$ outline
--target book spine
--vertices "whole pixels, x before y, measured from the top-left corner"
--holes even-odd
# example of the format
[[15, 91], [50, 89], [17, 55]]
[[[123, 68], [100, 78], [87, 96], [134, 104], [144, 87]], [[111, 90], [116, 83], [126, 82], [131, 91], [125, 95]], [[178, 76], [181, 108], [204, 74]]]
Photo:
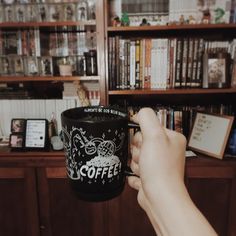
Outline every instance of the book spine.
[[151, 51], [152, 43], [151, 39], [147, 38], [146, 40], [145, 38], [145, 65], [144, 82], [144, 88], [146, 89], [150, 89], [151, 87]]
[[180, 88], [181, 86], [182, 69], [182, 64], [181, 60], [182, 56], [183, 41], [181, 38], [178, 38], [176, 44], [176, 62], [175, 79], [174, 87], [176, 88]]
[[139, 89], [140, 87], [140, 40], [138, 39], [136, 40], [135, 41], [135, 89]]
[[130, 44], [130, 87], [131, 89], [135, 89], [135, 61], [136, 63], [135, 58], [135, 41], [131, 41]]
[[116, 85], [116, 89], [120, 89], [120, 69], [119, 71], [120, 63], [119, 49], [120, 45], [119, 47], [120, 42], [120, 38], [119, 36], [115, 36], [115, 71]]

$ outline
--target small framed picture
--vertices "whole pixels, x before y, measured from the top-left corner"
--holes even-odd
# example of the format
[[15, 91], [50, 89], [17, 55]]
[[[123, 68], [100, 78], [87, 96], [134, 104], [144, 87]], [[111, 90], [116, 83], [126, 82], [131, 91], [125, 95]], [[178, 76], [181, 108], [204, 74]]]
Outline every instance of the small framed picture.
[[9, 144], [10, 148], [15, 149], [20, 149], [24, 148], [24, 135], [22, 134], [12, 134], [10, 135]]
[[50, 22], [54, 22], [62, 20], [63, 16], [62, 18], [63, 10], [63, 6], [60, 4], [50, 4], [49, 7], [49, 20]]
[[230, 86], [230, 82], [229, 77], [230, 77], [229, 72], [230, 74], [230, 55], [227, 53], [207, 53], [203, 55], [203, 88], [225, 88]]
[[27, 7], [27, 14], [28, 12], [27, 17], [27, 21], [30, 22], [34, 22], [38, 21], [38, 10], [37, 5], [33, 4], [28, 4]]
[[16, 5], [15, 8], [15, 21], [18, 22], [24, 22], [26, 21], [25, 12], [25, 6], [23, 5]]
[[[4, 22], [4, 9], [3, 8], [2, 5], [0, 5], [0, 22]], [[1, 3], [0, 3], [1, 4]]]
[[81, 1], [83, 2], [79, 2], [76, 7], [76, 14], [77, 20], [81, 21], [86, 20], [88, 20], [88, 3], [85, 1]]
[[24, 133], [25, 131], [25, 119], [12, 119], [11, 122], [11, 133]]
[[14, 22], [15, 20], [15, 12], [14, 5], [6, 5], [4, 8], [4, 14], [5, 18], [4, 16], [6, 22]]
[[11, 62], [9, 57], [0, 57], [1, 69], [1, 75], [6, 75], [6, 76], [11, 74], [12, 70], [11, 69]]
[[48, 57], [44, 56], [46, 57], [40, 57], [39, 59], [40, 75], [43, 76], [52, 76], [53, 74], [52, 58], [53, 57]]
[[189, 139], [188, 144], [188, 148], [215, 158], [222, 159], [232, 126], [234, 118], [234, 116], [218, 115], [214, 114], [210, 114], [199, 112], [197, 112], [191, 133]]
[[40, 22], [44, 22], [49, 21], [48, 10], [48, 6], [44, 4], [38, 4], [38, 19]]
[[13, 71], [14, 74], [17, 75], [24, 75], [24, 65], [23, 58], [20, 56], [14, 56], [13, 58], [12, 56]]
[[26, 57], [24, 63], [25, 61], [25, 66], [26, 72], [28, 76], [35, 76], [39, 75], [39, 71], [37, 57]]
[[74, 21], [76, 20], [75, 15], [75, 4], [71, 3], [66, 3], [64, 6], [64, 20], [67, 21]]
[[26, 122], [25, 142], [25, 148], [28, 149], [45, 149], [48, 145], [48, 121], [45, 119], [27, 119]]

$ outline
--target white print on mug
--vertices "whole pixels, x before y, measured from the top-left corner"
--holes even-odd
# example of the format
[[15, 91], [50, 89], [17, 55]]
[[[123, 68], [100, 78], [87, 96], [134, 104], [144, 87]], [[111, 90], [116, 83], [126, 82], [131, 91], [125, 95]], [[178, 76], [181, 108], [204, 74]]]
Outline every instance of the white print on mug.
[[[65, 144], [65, 151], [67, 158], [66, 163], [68, 176], [74, 180], [78, 180], [83, 181], [84, 177], [97, 180], [98, 179], [111, 179], [119, 174], [121, 169], [121, 163], [119, 159], [114, 153], [121, 148], [123, 144], [125, 136], [124, 132], [119, 133], [116, 129], [115, 134], [115, 140], [117, 137], [119, 141], [119, 145], [117, 147], [114, 141], [105, 139], [105, 134], [102, 135], [102, 138], [98, 137], [90, 137], [90, 140], [86, 136], [86, 132], [82, 128], [78, 129], [73, 127], [69, 134], [67, 128], [63, 129], [64, 136], [69, 140], [69, 144]], [[91, 155], [97, 155], [85, 163], [81, 160], [85, 158], [90, 158]], [[86, 155], [79, 150], [84, 149]], [[112, 132], [109, 129], [108, 132]], [[75, 159], [78, 157], [78, 160]], [[103, 180], [103, 184], [105, 183]]]

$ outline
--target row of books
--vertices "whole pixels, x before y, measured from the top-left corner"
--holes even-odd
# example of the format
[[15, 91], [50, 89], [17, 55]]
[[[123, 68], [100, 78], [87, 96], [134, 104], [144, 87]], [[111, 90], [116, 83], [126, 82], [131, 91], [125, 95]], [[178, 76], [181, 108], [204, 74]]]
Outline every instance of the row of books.
[[178, 88], [198, 88], [202, 87], [202, 57], [204, 53], [229, 53], [232, 59], [234, 55], [236, 46], [236, 40], [230, 41], [213, 41], [205, 40], [202, 38], [162, 38], [158, 39], [154, 38], [132, 39], [125, 39], [119, 36], [112, 37], [109, 37], [108, 48], [108, 59], [109, 87], [111, 90], [120, 89], [155, 89]]
[[67, 27], [63, 27], [63, 30], [56, 32], [39, 31], [39, 29], [19, 30], [14, 30], [8, 31], [0, 30], [0, 55], [14, 55], [37, 56], [61, 56], [78, 55], [82, 55], [86, 52], [96, 47], [96, 35], [94, 31], [85, 31], [85, 28], [82, 26], [78, 26], [75, 31], [73, 31]]
[[0, 57], [0, 75], [3, 76], [61, 76], [60, 69], [60, 65], [65, 65], [63, 64], [71, 65], [71, 75], [76, 76], [90, 76], [89, 71], [85, 69], [89, 66], [86, 67], [86, 61], [84, 56], [55, 57], [45, 56], [41, 57], [11, 56]]
[[88, 4], [85, 0], [81, 2], [77, 2], [57, 3], [41, 4], [36, 3], [26, 4], [13, 4], [15, 3], [8, 4], [4, 4], [0, 5], [0, 22], [45, 22], [68, 21], [77, 21], [95, 20], [96, 17], [95, 12], [95, 5], [88, 6]]
[[[223, 104], [218, 104], [220, 105], [196, 106], [179, 106], [175, 107], [167, 106], [163, 106], [159, 105], [159, 106], [152, 107], [156, 113], [159, 119], [161, 124], [166, 128], [179, 132], [185, 135], [186, 138], [188, 138], [195, 118], [196, 112], [204, 112], [223, 115], [232, 115], [233, 113], [233, 109], [231, 105]], [[132, 116], [137, 113], [140, 109], [141, 107], [128, 106], [127, 108], [130, 116]]]

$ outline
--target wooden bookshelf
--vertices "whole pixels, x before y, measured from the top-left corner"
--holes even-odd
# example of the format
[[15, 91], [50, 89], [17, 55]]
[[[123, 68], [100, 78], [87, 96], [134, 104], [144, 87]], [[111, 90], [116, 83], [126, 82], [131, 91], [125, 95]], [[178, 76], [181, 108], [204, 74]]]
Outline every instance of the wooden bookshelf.
[[15, 82], [32, 81], [99, 81], [100, 77], [101, 76], [47, 76], [49, 77], [45, 76], [8, 76], [6, 77], [0, 77], [0, 82]]
[[0, 28], [18, 28], [41, 27], [55, 27], [72, 26], [87, 26], [85, 25], [92, 26], [96, 26], [96, 21], [94, 20], [90, 20], [86, 21], [69, 21], [51, 22], [4, 22], [0, 23]]
[[166, 90], [160, 89], [147, 89], [127, 90], [111, 90], [108, 92], [110, 96], [115, 95], [124, 95], [128, 96], [135, 95], [151, 95], [164, 94], [162, 95], [169, 94], [200, 94], [236, 94], [236, 88], [216, 89], [204, 89], [198, 88], [200, 89], [164, 89]]
[[111, 26], [107, 27], [107, 31], [110, 32], [124, 32], [141, 31], [139, 32], [146, 31], [172, 31], [197, 30], [216, 30], [224, 29], [222, 30], [229, 29], [235, 30], [236, 28], [236, 24], [231, 24], [233, 23], [229, 24], [195, 24], [175, 25], [163, 25], [151, 26], [129, 26], [123, 27], [125, 26], [113, 27]]

